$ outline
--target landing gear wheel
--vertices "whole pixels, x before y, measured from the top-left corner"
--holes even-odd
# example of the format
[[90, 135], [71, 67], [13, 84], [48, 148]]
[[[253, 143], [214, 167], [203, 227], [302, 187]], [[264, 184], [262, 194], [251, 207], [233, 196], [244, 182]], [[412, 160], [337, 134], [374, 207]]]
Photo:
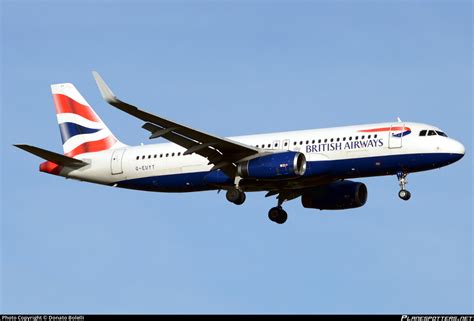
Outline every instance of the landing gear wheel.
[[271, 208], [268, 213], [268, 216], [270, 220], [279, 224], [281, 224], [285, 223], [288, 217], [287, 213], [282, 208], [278, 206], [278, 207]]
[[245, 193], [237, 189], [233, 188], [234, 189], [229, 189], [226, 194], [226, 197], [228, 201], [233, 203], [237, 205], [240, 205], [244, 203], [246, 199], [246, 197]]
[[406, 201], [410, 199], [411, 195], [411, 193], [405, 189], [407, 182], [407, 177], [408, 173], [406, 172], [398, 172], [397, 174], [397, 178], [399, 182], [400, 190], [398, 194], [398, 195], [401, 199]]
[[400, 190], [398, 194], [401, 199], [406, 201], [410, 199], [411, 195], [412, 194], [408, 191], [403, 189], [401, 190]]
[[233, 203], [237, 205], [241, 205], [245, 202], [246, 198], [246, 194], [244, 192], [240, 192], [240, 195], [237, 201], [236, 201]]
[[286, 222], [288, 217], [287, 213], [282, 208], [280, 211], [280, 215], [275, 222], [279, 224], [282, 224]]
[[279, 215], [279, 211], [280, 211], [279, 207], [273, 207], [275, 208], [271, 208], [268, 213], [268, 216], [271, 221], [276, 222], [277, 219]]

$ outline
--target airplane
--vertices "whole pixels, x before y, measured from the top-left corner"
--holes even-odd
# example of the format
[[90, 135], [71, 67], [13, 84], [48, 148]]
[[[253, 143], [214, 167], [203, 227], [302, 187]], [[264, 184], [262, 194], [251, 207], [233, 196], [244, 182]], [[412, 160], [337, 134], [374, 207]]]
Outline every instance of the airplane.
[[389, 175], [396, 175], [400, 188], [398, 195], [402, 200], [410, 200], [411, 194], [406, 188], [408, 174], [443, 167], [460, 160], [465, 154], [465, 147], [437, 127], [420, 123], [402, 121], [329, 128], [292, 131], [224, 138], [207, 133], [155, 115], [118, 99], [97, 72], [92, 72], [103, 99], [112, 106], [139, 119], [144, 123], [142, 127], [150, 133], [149, 139], [164, 138], [171, 143], [130, 146], [120, 142], [71, 83], [63, 83], [51, 85], [64, 152], [60, 154], [30, 145], [20, 144], [14, 146], [45, 159], [38, 168], [42, 172], [88, 182], [129, 189], [158, 192], [191, 192], [213, 190], [226, 191], [226, 200], [239, 206], [245, 202], [247, 192], [266, 192], [266, 197], [276, 195], [277, 205], [268, 211], [269, 219], [278, 224], [284, 224], [288, 216], [282, 206], [285, 201], [301, 198], [302, 207], [323, 210], [338, 210], [362, 207], [366, 203], [369, 193], [365, 184], [350, 179]]

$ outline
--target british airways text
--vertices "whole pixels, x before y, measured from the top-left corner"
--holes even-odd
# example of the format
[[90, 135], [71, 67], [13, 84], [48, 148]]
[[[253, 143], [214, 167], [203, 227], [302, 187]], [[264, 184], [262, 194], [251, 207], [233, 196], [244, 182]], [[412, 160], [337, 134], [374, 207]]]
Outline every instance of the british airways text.
[[310, 145], [306, 145], [306, 153], [311, 153], [326, 152], [342, 150], [348, 150], [375, 147], [383, 147], [383, 139], [371, 139], [373, 140], [358, 141], [340, 142], [326, 143]]

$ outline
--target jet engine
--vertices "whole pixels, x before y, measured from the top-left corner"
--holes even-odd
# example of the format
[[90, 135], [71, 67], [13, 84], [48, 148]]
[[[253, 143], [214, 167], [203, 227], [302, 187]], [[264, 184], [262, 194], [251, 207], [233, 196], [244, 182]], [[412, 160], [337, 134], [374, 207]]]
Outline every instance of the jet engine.
[[365, 184], [359, 182], [347, 181], [341, 181], [326, 185], [322, 185], [302, 194], [301, 201], [304, 208], [313, 208], [323, 210], [335, 210], [362, 207], [366, 202], [368, 194], [367, 188]]
[[291, 178], [304, 175], [306, 168], [306, 159], [303, 153], [297, 152], [289, 151], [287, 152], [275, 153], [240, 162], [237, 167], [237, 175], [243, 178], [268, 179], [274, 179]]

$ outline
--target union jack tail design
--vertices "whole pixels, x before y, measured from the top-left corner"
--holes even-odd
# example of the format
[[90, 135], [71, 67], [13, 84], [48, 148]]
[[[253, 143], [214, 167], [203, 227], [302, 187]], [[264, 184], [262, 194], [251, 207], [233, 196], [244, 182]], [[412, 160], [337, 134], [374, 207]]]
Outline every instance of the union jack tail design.
[[52, 92], [55, 105], [57, 118], [63, 143], [64, 155], [72, 157], [86, 153], [96, 152], [125, 146], [116, 138], [73, 85], [69, 83], [51, 85]]

